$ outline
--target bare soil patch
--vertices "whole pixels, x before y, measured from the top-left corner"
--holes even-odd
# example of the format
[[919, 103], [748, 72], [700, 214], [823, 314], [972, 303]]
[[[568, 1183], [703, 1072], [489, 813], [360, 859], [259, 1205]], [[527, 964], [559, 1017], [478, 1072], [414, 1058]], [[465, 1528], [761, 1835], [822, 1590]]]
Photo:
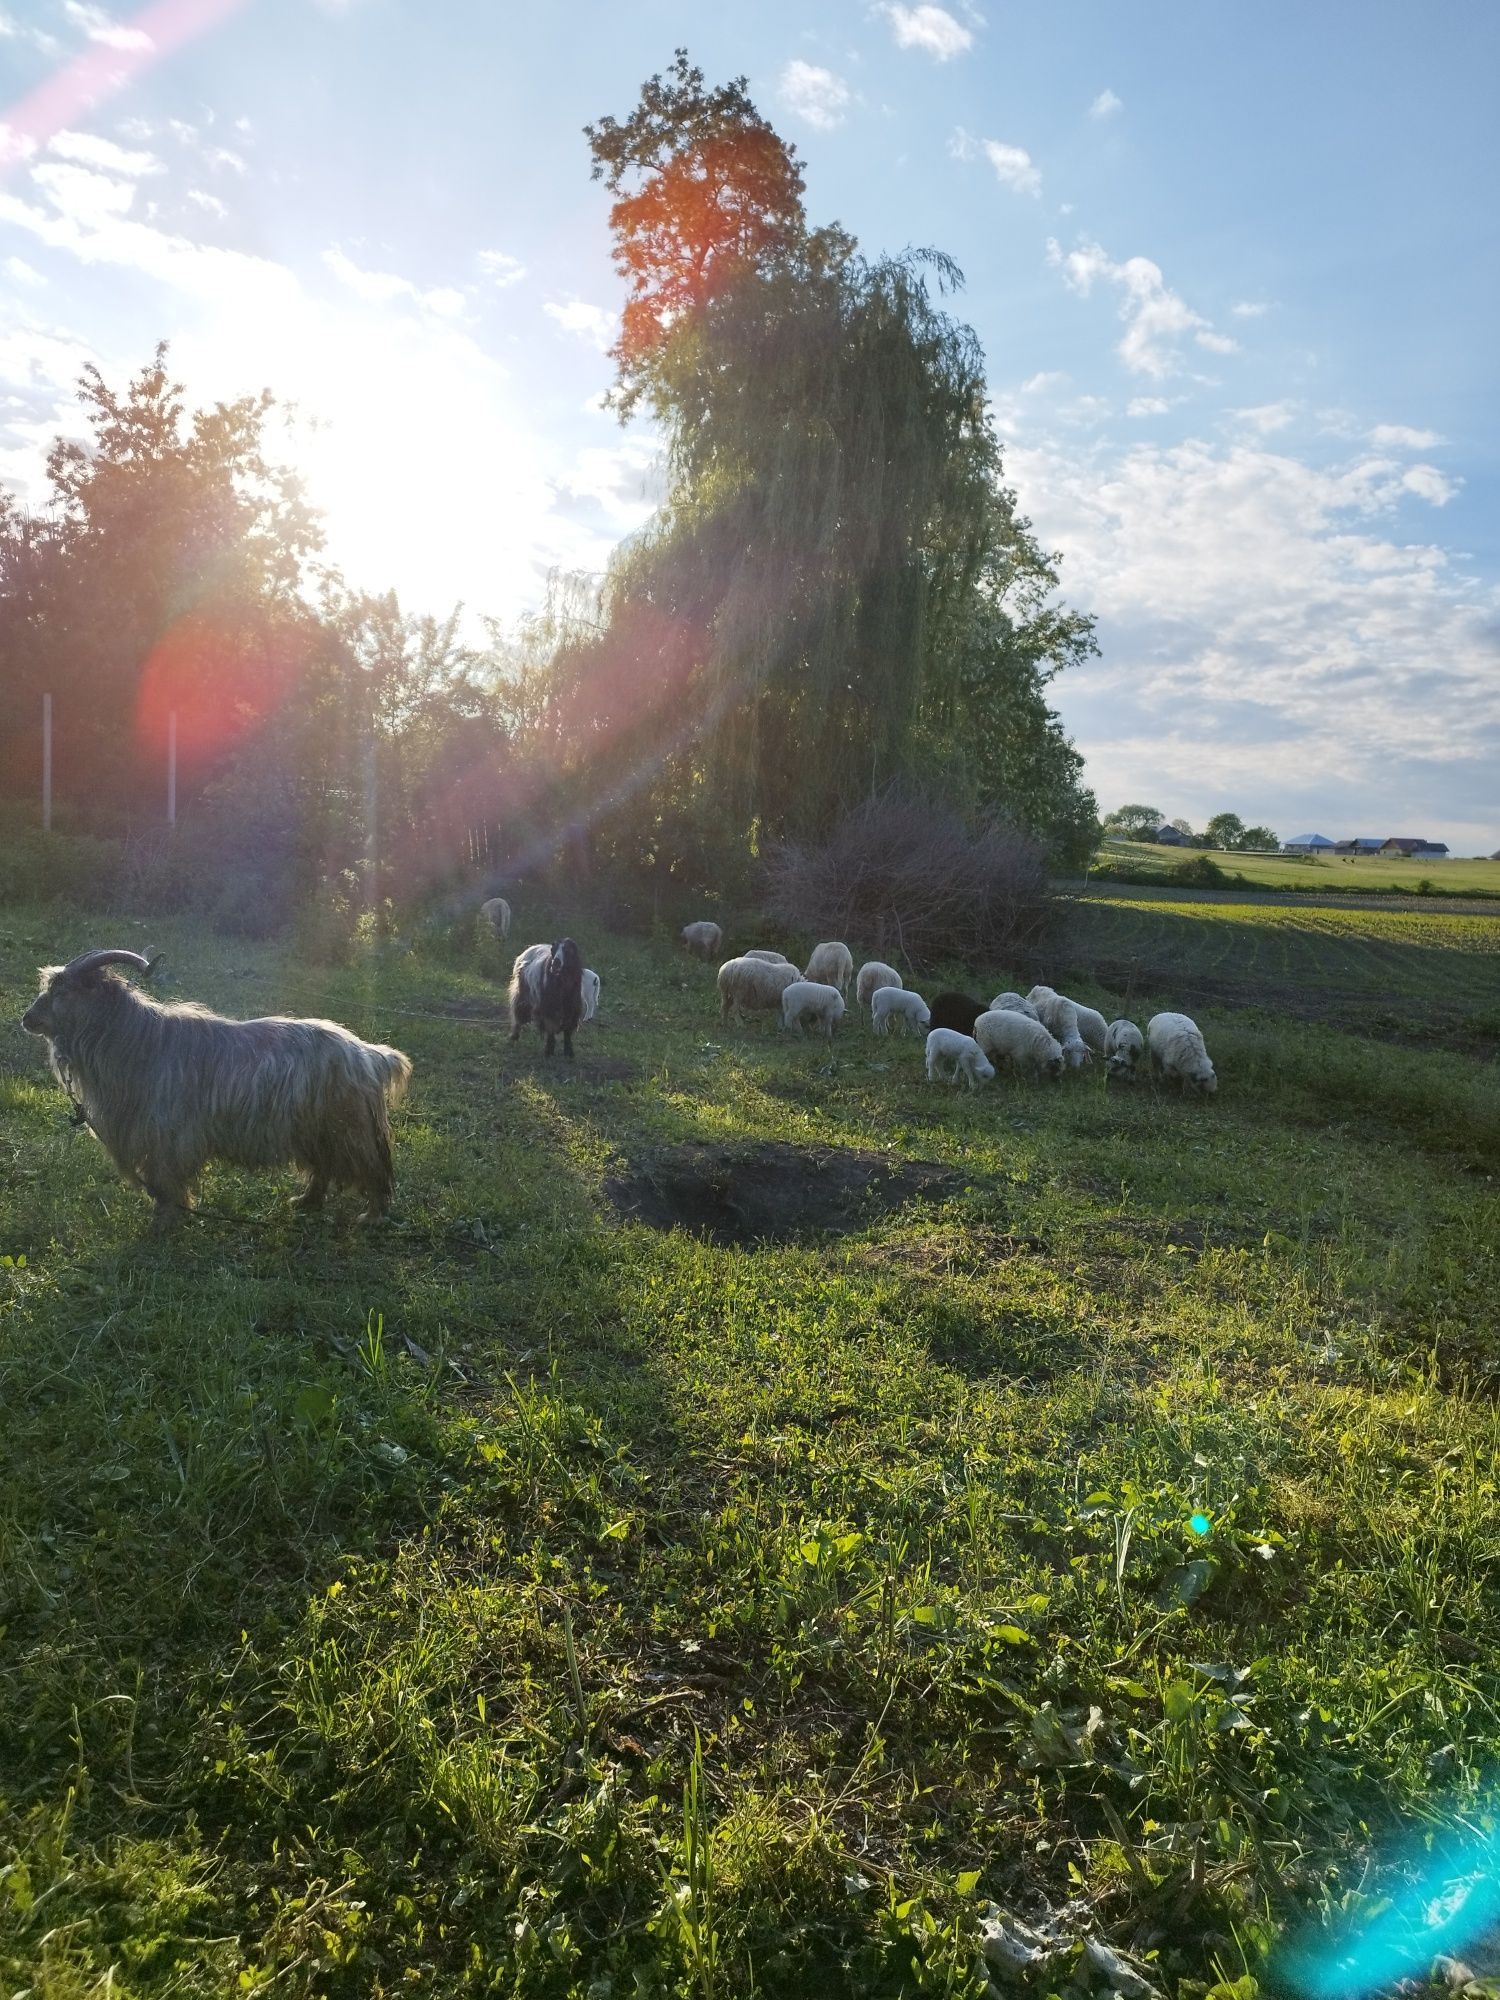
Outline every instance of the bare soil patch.
[[884, 1154], [837, 1147], [807, 1147], [771, 1141], [736, 1144], [694, 1141], [663, 1149], [642, 1159], [629, 1173], [606, 1179], [603, 1192], [620, 1218], [663, 1230], [677, 1227], [724, 1246], [778, 1243], [848, 1233], [867, 1227], [878, 1216], [913, 1200], [940, 1199], [964, 1185], [961, 1175], [934, 1162], [894, 1160]]

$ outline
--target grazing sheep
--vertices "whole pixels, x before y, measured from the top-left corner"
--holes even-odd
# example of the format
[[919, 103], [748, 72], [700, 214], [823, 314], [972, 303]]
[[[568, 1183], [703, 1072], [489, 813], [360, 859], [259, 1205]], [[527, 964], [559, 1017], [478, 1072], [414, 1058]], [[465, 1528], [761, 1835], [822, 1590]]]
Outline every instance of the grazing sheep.
[[841, 1020], [845, 1010], [844, 999], [835, 986], [802, 980], [795, 980], [786, 986], [781, 996], [783, 1027], [788, 1030], [795, 1027], [801, 1034], [809, 1022], [819, 1028], [826, 1039], [831, 1042], [835, 1026]]
[[1036, 1020], [1040, 1018], [1033, 1003], [1017, 992], [1005, 991], [996, 995], [990, 1003], [990, 1011], [1004, 1010], [1015, 1011]]
[[511, 1025], [509, 1040], [517, 1041], [523, 1027], [534, 1020], [540, 1035], [545, 1036], [545, 1053], [550, 1057], [554, 1053], [557, 1034], [562, 1034], [565, 1056], [573, 1058], [572, 1037], [583, 1017], [583, 965], [580, 950], [572, 938], [563, 938], [555, 946], [532, 945], [514, 961], [510, 991]]
[[943, 1077], [956, 1083], [962, 1079], [970, 1089], [976, 1088], [979, 1080], [991, 1080], [995, 1074], [994, 1068], [973, 1037], [942, 1027], [931, 1030], [926, 1039], [926, 1072], [929, 1083]]
[[949, 990], [938, 994], [929, 1004], [931, 1022], [934, 1029], [949, 1029], [964, 1035], [970, 1035], [974, 1022], [987, 1010], [982, 1002], [968, 995]]
[[720, 967], [717, 978], [722, 1020], [729, 1021], [732, 1011], [742, 1019], [748, 1012], [778, 1010], [784, 990], [799, 979], [798, 968], [789, 962], [774, 963], [746, 955], [728, 960]]
[[1037, 1016], [1061, 1046], [1066, 1064], [1071, 1068], [1081, 1067], [1091, 1060], [1091, 1053], [1080, 1032], [1075, 1003], [1046, 986], [1038, 985], [1033, 987], [1027, 997], [1036, 1009]]
[[480, 907], [479, 918], [488, 925], [492, 935], [501, 940], [508, 939], [511, 923], [511, 907], [504, 897], [494, 897], [484, 902]]
[[1079, 1035], [1092, 1054], [1103, 1055], [1107, 1054], [1107, 1025], [1101, 1012], [1075, 1001], [1074, 1005]]
[[252, 1168], [297, 1164], [309, 1175], [297, 1205], [315, 1209], [333, 1184], [362, 1191], [369, 1216], [383, 1213], [393, 1192], [388, 1105], [402, 1094], [411, 1072], [411, 1061], [396, 1048], [366, 1043], [335, 1022], [283, 1017], [233, 1021], [193, 1004], [164, 1005], [142, 994], [108, 968], [120, 964], [147, 973], [152, 963], [131, 950], [87, 951], [63, 966], [42, 968], [40, 994], [22, 1018], [22, 1028], [47, 1040], [52, 1070], [120, 1171], [155, 1201], [154, 1228], [166, 1228], [191, 1206], [192, 1183], [211, 1160]]
[[1145, 1049], [1144, 1039], [1139, 1028], [1131, 1020], [1120, 1018], [1108, 1024], [1106, 1035], [1107, 1076], [1134, 1078], [1138, 1062]]
[[695, 952], [707, 959], [717, 956], [722, 948], [723, 932], [720, 925], [710, 920], [701, 920], [684, 925], [680, 933], [681, 941], [690, 952]]
[[815, 947], [803, 975], [806, 980], [835, 985], [842, 996], [846, 993], [854, 971], [852, 955], [846, 945], [838, 942], [822, 942]]
[[1216, 1092], [1217, 1080], [1200, 1031], [1191, 1018], [1181, 1013], [1165, 1012], [1153, 1016], [1147, 1025], [1146, 1036], [1153, 1071], [1178, 1082], [1184, 1094], [1191, 1089], [1203, 1095]]
[[1063, 1073], [1065, 1059], [1062, 1047], [1042, 1023], [1029, 1015], [1013, 1009], [993, 1009], [979, 1017], [974, 1026], [974, 1039], [984, 1053], [997, 1067], [1004, 1066], [1015, 1070], [1030, 1069], [1057, 1081]]
[[782, 964], [790, 962], [783, 953], [767, 949], [753, 949], [745, 952], [740, 956], [765, 962]]
[[900, 1024], [903, 1033], [926, 1030], [930, 1025], [930, 1011], [918, 992], [902, 987], [883, 987], [876, 990], [871, 999], [872, 1028], [876, 1035], [887, 1035], [894, 1024]]
[[869, 1005], [875, 992], [887, 988], [900, 988], [904, 985], [901, 976], [888, 964], [878, 961], [869, 961], [860, 967], [857, 975], [855, 991], [857, 1004], [862, 1007]]
[[592, 970], [585, 968], [582, 977], [581, 988], [582, 1010], [581, 1020], [585, 1022], [595, 1019], [601, 986], [600, 976]]

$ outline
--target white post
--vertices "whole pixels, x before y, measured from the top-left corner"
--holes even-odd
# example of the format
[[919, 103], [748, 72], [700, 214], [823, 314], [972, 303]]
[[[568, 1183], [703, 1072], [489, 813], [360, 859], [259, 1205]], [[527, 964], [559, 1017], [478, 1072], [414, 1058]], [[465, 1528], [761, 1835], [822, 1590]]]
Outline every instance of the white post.
[[177, 713], [174, 709], [169, 711], [168, 722], [167, 820], [169, 826], [175, 826], [176, 812], [177, 765]]
[[43, 695], [42, 795], [42, 825], [44, 831], [50, 831], [52, 822], [52, 696], [50, 692]]

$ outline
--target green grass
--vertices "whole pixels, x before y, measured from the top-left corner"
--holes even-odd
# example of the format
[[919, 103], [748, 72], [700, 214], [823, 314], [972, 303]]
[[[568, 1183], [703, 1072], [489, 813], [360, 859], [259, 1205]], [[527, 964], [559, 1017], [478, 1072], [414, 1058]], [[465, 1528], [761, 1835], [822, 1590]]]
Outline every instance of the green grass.
[[1108, 838], [1100, 851], [1100, 860], [1118, 862], [1169, 879], [1171, 869], [1205, 854], [1231, 876], [1242, 875], [1250, 885], [1341, 895], [1365, 892], [1419, 893], [1425, 881], [1438, 893], [1475, 896], [1500, 896], [1500, 861], [1451, 858], [1441, 860], [1384, 856], [1294, 856], [1227, 853], [1211, 849], [1162, 847], [1149, 843]]
[[[329, 972], [173, 924], [152, 927], [179, 992], [231, 1009], [324, 1011], [408, 1049], [417, 1071], [397, 1135], [398, 1211], [385, 1228], [288, 1214], [289, 1177], [210, 1173], [199, 1218], [162, 1246], [13, 1027], [0, 1038], [0, 1932], [0, 1990], [59, 2000], [90, 1994], [980, 1995], [982, 1914], [1072, 1910], [1037, 1994], [1062, 1989], [1088, 1934], [1128, 1952], [1164, 1992], [1247, 1996], [1282, 1938], [1371, 1909], [1423, 1842], [1483, 1825], [1500, 1737], [1500, 1427], [1494, 1398], [1500, 1083], [1463, 1048], [1394, 1047], [1225, 998], [1199, 1011], [1222, 1082], [1207, 1105], [1076, 1076], [1058, 1088], [928, 1089], [917, 1042], [876, 1043], [852, 1025], [834, 1049], [719, 1029], [709, 969], [659, 946], [580, 928], [605, 992], [571, 1069], [473, 1011], [501, 996], [477, 971], [413, 957]], [[883, 1149], [949, 1170], [949, 1191], [819, 1241], [727, 1248], [616, 1221], [605, 1182], [687, 1140]], [[1426, 933], [1304, 923], [1235, 911], [1243, 998], [1276, 953], [1342, 952], [1377, 1006]], [[122, 927], [24, 909], [0, 918], [0, 1017], [21, 1013], [36, 966]], [[1176, 947], [1221, 967], [1219, 910], [1170, 913]], [[1481, 932], [1442, 963], [1489, 965]]]

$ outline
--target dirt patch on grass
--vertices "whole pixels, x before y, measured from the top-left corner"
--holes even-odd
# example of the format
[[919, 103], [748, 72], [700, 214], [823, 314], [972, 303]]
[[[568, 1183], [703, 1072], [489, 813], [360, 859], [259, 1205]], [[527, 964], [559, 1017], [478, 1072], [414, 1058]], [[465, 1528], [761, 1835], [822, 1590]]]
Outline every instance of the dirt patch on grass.
[[847, 1233], [867, 1227], [876, 1217], [914, 1199], [937, 1200], [963, 1185], [962, 1176], [933, 1162], [893, 1160], [882, 1154], [835, 1147], [798, 1146], [771, 1141], [729, 1145], [699, 1140], [668, 1148], [643, 1159], [630, 1173], [606, 1179], [603, 1192], [620, 1218], [660, 1229], [680, 1228], [724, 1246], [785, 1242]]

